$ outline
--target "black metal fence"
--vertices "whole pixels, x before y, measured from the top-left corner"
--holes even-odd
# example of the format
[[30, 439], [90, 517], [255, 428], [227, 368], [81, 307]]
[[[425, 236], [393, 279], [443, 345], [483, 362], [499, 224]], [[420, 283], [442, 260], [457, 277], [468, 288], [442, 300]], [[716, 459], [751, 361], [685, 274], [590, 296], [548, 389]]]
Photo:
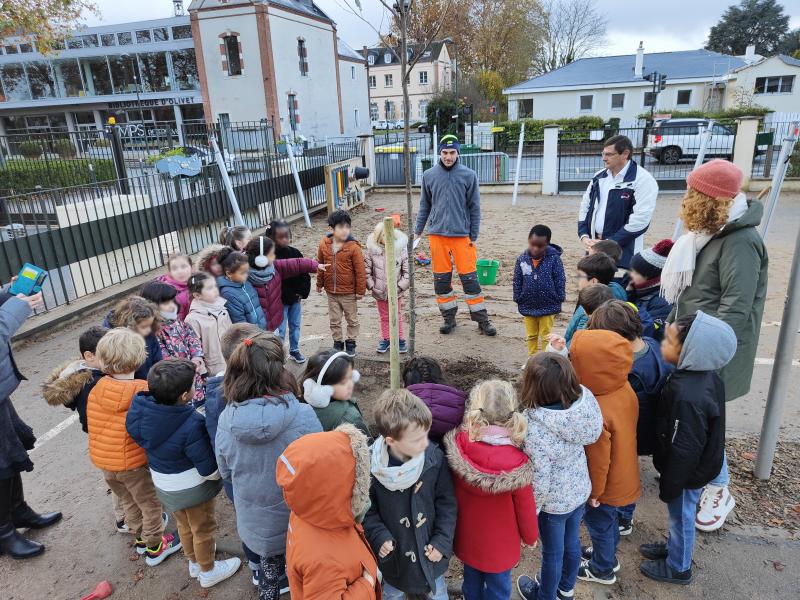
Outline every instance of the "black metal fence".
[[772, 178], [778, 162], [780, 151], [784, 138], [789, 136], [795, 121], [787, 121], [773, 122], [764, 120], [760, 126], [756, 141], [756, 149], [752, 167], [751, 178]]

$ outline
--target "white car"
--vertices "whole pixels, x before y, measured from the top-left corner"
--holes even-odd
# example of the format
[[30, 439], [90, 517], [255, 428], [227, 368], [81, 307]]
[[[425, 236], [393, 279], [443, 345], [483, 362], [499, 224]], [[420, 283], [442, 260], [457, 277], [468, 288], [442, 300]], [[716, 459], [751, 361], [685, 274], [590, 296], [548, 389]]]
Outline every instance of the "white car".
[[390, 129], [395, 129], [395, 123], [390, 120], [380, 120], [378, 121], [373, 121], [372, 123], [373, 129], [381, 130]]
[[[700, 149], [702, 140], [702, 133], [708, 124], [708, 120], [692, 118], [658, 120], [649, 133], [645, 151], [663, 164], [675, 164], [684, 159], [695, 159]], [[735, 137], [735, 133], [727, 127], [714, 122], [705, 157], [720, 157], [728, 159], [732, 159]]]

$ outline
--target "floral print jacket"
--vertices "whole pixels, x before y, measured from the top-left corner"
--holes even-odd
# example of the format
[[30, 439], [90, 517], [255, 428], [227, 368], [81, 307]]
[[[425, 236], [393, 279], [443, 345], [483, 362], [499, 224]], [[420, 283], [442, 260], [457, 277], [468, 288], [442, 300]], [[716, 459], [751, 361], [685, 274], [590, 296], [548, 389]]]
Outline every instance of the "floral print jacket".
[[[203, 357], [203, 351], [201, 342], [194, 330], [179, 319], [165, 320], [157, 335], [160, 347], [164, 358], [182, 358], [191, 359]], [[202, 376], [205, 376], [206, 368], [202, 366], [195, 378], [195, 393], [192, 401], [196, 403], [203, 400], [205, 395]]]

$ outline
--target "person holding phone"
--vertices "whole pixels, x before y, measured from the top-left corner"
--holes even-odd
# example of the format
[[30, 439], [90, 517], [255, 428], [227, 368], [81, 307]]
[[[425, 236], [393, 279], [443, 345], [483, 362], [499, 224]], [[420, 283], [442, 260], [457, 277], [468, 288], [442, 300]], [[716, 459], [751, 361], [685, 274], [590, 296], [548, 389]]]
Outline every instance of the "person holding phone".
[[[28, 295], [21, 293], [13, 295], [5, 289], [0, 292], [0, 554], [8, 554], [17, 560], [40, 555], [44, 550], [44, 546], [19, 534], [17, 528], [41, 529], [59, 521], [63, 515], [59, 512], [38, 514], [25, 502], [21, 475], [23, 471], [29, 472], [34, 468], [27, 452], [34, 447], [35, 437], [31, 428], [17, 415], [10, 397], [24, 377], [20, 372], [14, 360], [10, 343], [12, 335], [18, 330], [35, 308], [42, 305], [41, 291]], [[12, 286], [19, 278], [13, 277]]]

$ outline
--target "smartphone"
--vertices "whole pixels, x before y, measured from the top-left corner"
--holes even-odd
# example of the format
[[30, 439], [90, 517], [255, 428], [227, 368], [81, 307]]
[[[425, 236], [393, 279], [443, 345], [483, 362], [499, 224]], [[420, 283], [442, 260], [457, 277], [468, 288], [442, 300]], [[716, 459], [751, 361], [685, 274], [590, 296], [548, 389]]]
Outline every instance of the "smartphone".
[[17, 280], [13, 282], [9, 290], [12, 295], [23, 294], [27, 296], [33, 295], [40, 292], [48, 276], [47, 271], [29, 263], [25, 263], [19, 272]]

